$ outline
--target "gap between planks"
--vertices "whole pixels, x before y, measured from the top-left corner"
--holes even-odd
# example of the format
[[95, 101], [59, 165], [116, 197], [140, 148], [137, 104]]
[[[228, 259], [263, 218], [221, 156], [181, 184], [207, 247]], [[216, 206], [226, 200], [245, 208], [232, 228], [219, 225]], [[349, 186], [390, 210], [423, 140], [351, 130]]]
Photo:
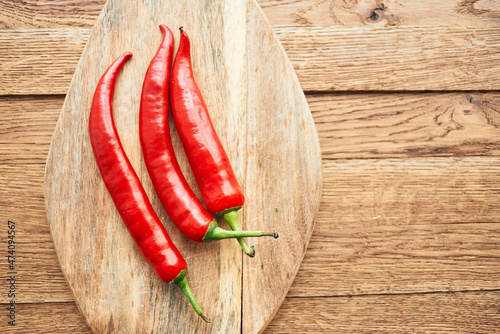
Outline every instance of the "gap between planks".
[[[351, 159], [419, 158], [426, 157], [496, 156], [500, 155], [500, 92], [477, 92], [417, 93], [335, 93], [306, 95], [317, 128], [324, 161]], [[14, 163], [29, 164], [45, 163], [51, 138], [64, 100], [63, 96], [24, 96], [0, 97], [0, 145], [0, 163], [10, 164]]]

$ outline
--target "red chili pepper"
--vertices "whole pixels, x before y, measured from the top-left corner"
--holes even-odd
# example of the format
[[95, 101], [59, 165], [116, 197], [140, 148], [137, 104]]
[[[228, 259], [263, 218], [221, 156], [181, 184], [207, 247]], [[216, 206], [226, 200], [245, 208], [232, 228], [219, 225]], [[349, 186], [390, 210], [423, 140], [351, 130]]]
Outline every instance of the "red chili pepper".
[[123, 149], [114, 124], [112, 105], [116, 79], [125, 62], [133, 55], [129, 52], [125, 52], [109, 67], [100, 80], [94, 94], [89, 120], [89, 130], [91, 143], [98, 167], [103, 180], [125, 225], [141, 253], [161, 280], [165, 282], [173, 281], [185, 294], [197, 313], [206, 321], [210, 321], [203, 313], [189, 287], [186, 276], [187, 272], [187, 264], [171, 240], [160, 220], [154, 211], [146, 194], [136, 174]]
[[[217, 135], [210, 118], [205, 102], [193, 76], [190, 53], [190, 42], [188, 36], [181, 27], [181, 34], [179, 46], [173, 67], [170, 89], [172, 112], [175, 123], [187, 157], [199, 187], [206, 206], [209, 211], [224, 218], [233, 231], [241, 231], [239, 223], [238, 210], [244, 205], [244, 196], [230, 163], [227, 155]], [[247, 255], [254, 256], [255, 252], [254, 246], [251, 250], [242, 237], [237, 239]], [[274, 232], [274, 238], [279, 236]]]
[[217, 222], [203, 206], [186, 181], [179, 166], [172, 146], [169, 129], [168, 113], [169, 101], [169, 78], [172, 65], [174, 46], [173, 34], [167, 26], [159, 25], [163, 35], [162, 42], [148, 69], [144, 80], [141, 99], [140, 116], [140, 139], [145, 162], [154, 187], [159, 198], [171, 219], [185, 236], [197, 242], [205, 242], [229, 238], [246, 237], [273, 236], [273, 233], [269, 233], [257, 231], [228, 231], [218, 227]]

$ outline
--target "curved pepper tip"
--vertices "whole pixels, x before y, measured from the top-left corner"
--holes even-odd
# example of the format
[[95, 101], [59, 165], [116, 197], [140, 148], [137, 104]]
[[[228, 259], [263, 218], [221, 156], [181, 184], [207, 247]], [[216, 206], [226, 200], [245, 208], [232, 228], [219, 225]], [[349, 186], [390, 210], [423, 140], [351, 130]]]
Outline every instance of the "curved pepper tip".
[[172, 33], [169, 27], [164, 24], [160, 24], [159, 27], [162, 32], [164, 35], [168, 34], [172, 35]]

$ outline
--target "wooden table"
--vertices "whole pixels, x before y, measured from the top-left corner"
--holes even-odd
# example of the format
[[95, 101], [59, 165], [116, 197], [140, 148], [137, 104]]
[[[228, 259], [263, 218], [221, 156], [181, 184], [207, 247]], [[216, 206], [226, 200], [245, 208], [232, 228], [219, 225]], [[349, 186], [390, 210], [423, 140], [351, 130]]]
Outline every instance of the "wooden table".
[[[321, 206], [312, 240], [301, 268], [286, 300], [265, 333], [372, 332], [495, 332], [500, 330], [500, 162], [500, 7], [495, 1], [483, 0], [404, 1], [400, 0], [323, 1], [259, 0], [294, 65], [309, 102], [318, 130], [322, 148], [324, 184]], [[93, 24], [105, 0], [5, 0], [0, 2], [0, 195], [1, 304], [0, 332], [33, 333], [89, 333], [59, 268], [45, 215], [43, 192], [43, 175], [48, 148], [70, 79]], [[7, 245], [8, 219], [16, 224], [15, 274], [16, 328], [7, 327], [8, 279]]]

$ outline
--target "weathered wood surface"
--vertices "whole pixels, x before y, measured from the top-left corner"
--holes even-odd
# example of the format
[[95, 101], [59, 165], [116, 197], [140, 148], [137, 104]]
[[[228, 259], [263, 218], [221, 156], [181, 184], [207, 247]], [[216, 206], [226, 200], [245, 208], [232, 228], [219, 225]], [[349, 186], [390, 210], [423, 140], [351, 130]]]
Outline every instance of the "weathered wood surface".
[[353, 297], [325, 298], [287, 298], [272, 324], [268, 328], [267, 333], [442, 333], [496, 333], [500, 328], [499, 314], [500, 290], [491, 292], [447, 293], [403, 295], [376, 295]]
[[[321, 159], [318, 137], [305, 97], [292, 67], [257, 4], [246, 0], [203, 4], [196, 0], [186, 3], [158, 1], [146, 4], [110, 0], [106, 5], [92, 32], [75, 73], [58, 121], [47, 160], [45, 179], [45, 201], [48, 220], [63, 273], [79, 307], [93, 331], [97, 333], [118, 332], [148, 332], [261, 333], [272, 319], [288, 292], [308, 245], [319, 204], [321, 184]], [[191, 36], [193, 70], [215, 126], [245, 192], [246, 201], [240, 217], [246, 230], [277, 231], [281, 236], [277, 242], [271, 238], [251, 240], [259, 255], [249, 261], [243, 258], [237, 242], [232, 240], [203, 245], [190, 242], [174, 229], [158, 202], [143, 164], [138, 134], [139, 97], [145, 72], [161, 38], [158, 21], [173, 27], [184, 26]], [[116, 86], [114, 118], [124, 149], [140, 177], [155, 208], [180, 251], [187, 259], [193, 292], [213, 321], [210, 325], [201, 322], [177, 287], [160, 282], [140, 255], [122, 223], [98, 172], [88, 136], [88, 116], [95, 86], [107, 66], [125, 50], [135, 52], [135, 57], [125, 65]], [[173, 144], [177, 150], [181, 167], [193, 187], [193, 178], [178, 138], [174, 135]]]
[[383, 27], [379, 28], [367, 27], [321, 27], [299, 28], [295, 26], [277, 26], [275, 29], [287, 52], [301, 81], [304, 91], [334, 91], [357, 90], [407, 91], [424, 90], [444, 91], [451, 90], [500, 90], [500, 57], [497, 51], [500, 46], [500, 31], [496, 28], [483, 28], [424, 26]]
[[[487, 93], [467, 92], [435, 93], [415, 92], [411, 93], [348, 93], [312, 94], [306, 96], [318, 131], [323, 158], [328, 159], [429, 157], [442, 156], [498, 156], [500, 152], [500, 117], [497, 112], [500, 108], [500, 93], [496, 92]], [[47, 96], [41, 97], [0, 97], [0, 132], [3, 144], [0, 148], [0, 162], [11, 164], [45, 163], [51, 137], [64, 100], [64, 96]]]
[[[402, 2], [397, 0], [381, 1], [370, 0], [356, 1], [323, 1], [319, 0], [293, 1], [261, 0], [260, 3], [273, 24], [278, 35], [297, 72], [303, 89], [307, 91], [387, 90], [500, 90], [500, 72], [498, 51], [500, 40], [499, 25], [500, 10], [494, 1], [474, 1], [452, 0], [422, 3]], [[6, 60], [0, 67], [0, 75], [9, 81], [1, 87], [0, 94], [65, 94], [78, 60], [89, 34], [91, 17], [97, 17], [104, 1], [85, 2], [77, 0], [61, 6], [65, 1], [57, 0], [39, 4], [35, 1], [19, 2], [12, 0], [0, 3], [0, 57]], [[15, 80], [21, 75], [30, 76], [30, 81]], [[11, 52], [2, 55], [2, 50]]]
[[[418, 2], [395, 0], [359, 0], [355, 1], [293, 0], [257, 0], [266, 15], [274, 25], [287, 25], [294, 24], [302, 26], [314, 25], [319, 26], [370, 26], [435, 25], [462, 26], [477, 27], [497, 27], [500, 23], [499, 13], [500, 9], [497, 2], [489, 0], [454, 0]], [[56, 28], [73, 26], [78, 27], [92, 27], [106, 0], [50, 0], [41, 2], [36, 0], [3, 0], [0, 6], [0, 29], [35, 28]]]
[[406, 26], [425, 25], [454, 26], [485, 27], [497, 27], [500, 22], [499, 13], [500, 9], [496, 1], [482, 0], [454, 0], [419, 2], [414, 1], [388, 0], [325, 1], [321, 0], [288, 1], [274, 0], [259, 0], [259, 3], [268, 17], [272, 18], [272, 23], [276, 25], [284, 25], [295, 24], [299, 25], [334, 26]]
[[[376, 295], [330, 298], [287, 298], [273, 321], [264, 333], [364, 333], [382, 332], [387, 333], [416, 332], [443, 333], [493, 333], [500, 328], [498, 317], [498, 305], [500, 301], [500, 291], [482, 291], [480, 292], [462, 292], [398, 295]], [[43, 333], [65, 334], [67, 333], [90, 334], [75, 304], [69, 303], [25, 304], [19, 306], [19, 325], [16, 329], [16, 334], [35, 333], [32, 329], [44, 328]], [[1, 332], [10, 330], [2, 321], [0, 327]]]
[[[433, 158], [401, 160], [346, 160], [326, 163], [323, 176], [324, 182], [322, 199], [315, 229], [305, 258], [289, 293], [291, 297], [340, 296], [378, 293], [404, 293], [496, 289], [500, 279], [498, 242], [500, 207], [500, 197], [497, 185], [500, 181], [500, 158]], [[10, 190], [0, 193], [5, 200], [0, 202], [0, 215], [22, 223], [19, 234], [19, 272], [23, 278], [19, 302], [52, 302], [72, 300], [58, 265], [45, 217], [43, 205], [43, 189], [39, 181], [43, 176], [43, 165], [31, 165], [10, 165], [0, 168], [0, 183], [9, 184]], [[8, 301], [7, 296], [0, 296], [0, 302]]]
[[[498, 92], [408, 92], [356, 92], [355, 93], [308, 94], [308, 100], [319, 134], [324, 160], [324, 181], [322, 199], [315, 230], [305, 259], [288, 297], [265, 333], [370, 332], [494, 333], [500, 330], [498, 302], [498, 223], [500, 218], [498, 157]], [[58, 265], [43, 206], [43, 172], [50, 139], [65, 96], [34, 96], [0, 97], [0, 218], [17, 220], [19, 228], [19, 302], [29, 303], [19, 305], [17, 333], [90, 333], [72, 298]], [[443, 31], [484, 31], [497, 27], [500, 22], [500, 9], [495, 1], [471, 1], [455, 0], [419, 2], [392, 0], [329, 1], [317, 0], [293, 1], [259, 0], [274, 27], [310, 31], [317, 25], [329, 31], [336, 27], [347, 34], [360, 29], [376, 29], [382, 35], [392, 29], [430, 26], [436, 34], [436, 27], [443, 27]], [[77, 32], [57, 34], [59, 41], [50, 43], [61, 55], [52, 54], [64, 69], [55, 69], [61, 73], [73, 71], [84, 41], [77, 34], [87, 35], [105, 1], [64, 0], [34, 1], [5, 0], [0, 3], [0, 35], [23, 29], [27, 36], [42, 36], [47, 29]], [[35, 43], [28, 52], [17, 36], [1, 40], [0, 73], [9, 80], [0, 83], [3, 94], [15, 85], [24, 94], [64, 94], [71, 74], [65, 79], [38, 75], [51, 65], [51, 50]], [[20, 72], [13, 65], [23, 63], [16, 56], [30, 57]], [[493, 81], [491, 77], [481, 77], [485, 87]], [[5, 261], [0, 266], [0, 279], [4, 279]], [[2, 320], [0, 332], [10, 330]], [[3, 308], [8, 300], [3, 294], [0, 299]], [[469, 55], [479, 52], [471, 46]], [[311, 83], [311, 91], [321, 91]], [[498, 61], [492, 58], [492, 66], [498, 66]], [[36, 79], [40, 89], [29, 81]], [[7, 233], [3, 223], [0, 233]]]
[[[405, 91], [426, 90], [442, 91], [459, 90], [500, 90], [500, 70], [498, 50], [500, 46], [500, 31], [496, 28], [481, 28], [434, 26], [370, 27], [304, 27], [292, 25], [274, 27], [296, 71], [303, 89], [318, 92], [356, 90]], [[54, 29], [5, 30], [0, 32], [0, 57], [7, 60], [0, 64], [0, 75], [8, 80], [1, 88], [0, 95], [29, 94], [65, 94], [81, 52], [87, 40], [90, 28], [58, 28]], [[15, 80], [21, 75], [31, 80]], [[11, 50], [15, 50], [14, 54], [5, 54]]]
[[17, 304], [17, 311], [16, 324], [14, 329], [10, 326], [8, 326], [6, 321], [0, 322], [0, 333], [31, 334], [39, 333], [50, 334], [91, 334], [92, 332], [85, 322], [83, 317], [79, 311], [75, 302], [54, 302], [52, 303], [43, 303], [39, 304], [35, 303], [21, 304]]

